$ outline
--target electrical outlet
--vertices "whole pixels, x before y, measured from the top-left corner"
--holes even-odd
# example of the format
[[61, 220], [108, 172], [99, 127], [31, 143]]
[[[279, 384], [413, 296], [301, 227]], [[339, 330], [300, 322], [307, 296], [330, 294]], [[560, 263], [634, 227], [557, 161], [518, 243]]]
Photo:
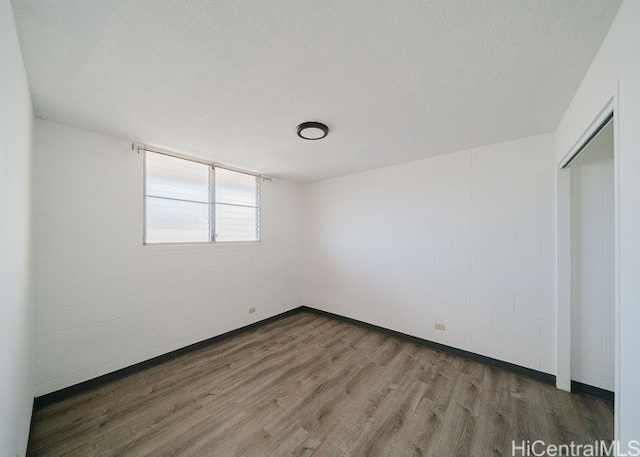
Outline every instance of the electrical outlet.
[[255, 313], [256, 309], [255, 307], [251, 307], [248, 312], [251, 314], [251, 313]]
[[434, 329], [441, 331], [445, 331], [445, 324], [441, 323], [435, 323], [434, 327], [436, 328]]

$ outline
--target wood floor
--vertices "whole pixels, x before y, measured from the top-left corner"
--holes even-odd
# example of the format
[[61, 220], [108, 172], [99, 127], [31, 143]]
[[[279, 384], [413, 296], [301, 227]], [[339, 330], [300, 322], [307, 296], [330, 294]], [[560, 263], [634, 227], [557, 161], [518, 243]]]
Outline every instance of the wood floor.
[[511, 441], [543, 439], [548, 443], [586, 443], [613, 437], [613, 409], [608, 403], [558, 390], [551, 386], [474, 362], [438, 352], [333, 319], [305, 312], [286, 318], [37, 411], [30, 440], [29, 455], [94, 455], [277, 456], [281, 455], [348, 456], [478, 456], [511, 455]]

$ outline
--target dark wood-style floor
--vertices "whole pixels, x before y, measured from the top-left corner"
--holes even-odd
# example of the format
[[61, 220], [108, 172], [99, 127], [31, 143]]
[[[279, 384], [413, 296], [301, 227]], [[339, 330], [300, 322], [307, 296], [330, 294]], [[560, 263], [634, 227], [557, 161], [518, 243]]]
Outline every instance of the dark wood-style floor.
[[438, 352], [333, 319], [305, 312], [297, 314], [37, 411], [30, 440], [29, 455], [156, 455], [275, 456], [279, 455], [348, 456], [375, 455], [490, 456], [511, 454], [511, 441], [543, 439], [548, 443], [584, 443], [613, 438], [613, 410], [608, 403], [558, 390], [551, 386], [485, 365]]

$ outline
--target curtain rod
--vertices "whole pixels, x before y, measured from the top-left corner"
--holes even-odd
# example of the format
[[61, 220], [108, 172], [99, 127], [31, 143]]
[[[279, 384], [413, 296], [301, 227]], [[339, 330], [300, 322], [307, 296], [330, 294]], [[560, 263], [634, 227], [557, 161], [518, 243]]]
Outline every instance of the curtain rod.
[[138, 153], [145, 151], [161, 154], [207, 165], [241, 173], [258, 177], [264, 180], [272, 182], [273, 181], [273, 177], [230, 166], [192, 157], [171, 151], [164, 150], [159, 148], [150, 147], [140, 143], [132, 142], [132, 150]]

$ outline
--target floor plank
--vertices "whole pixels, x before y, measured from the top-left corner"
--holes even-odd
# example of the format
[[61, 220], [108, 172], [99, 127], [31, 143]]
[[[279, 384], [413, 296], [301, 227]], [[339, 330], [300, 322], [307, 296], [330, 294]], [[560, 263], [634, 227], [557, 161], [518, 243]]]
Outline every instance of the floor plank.
[[613, 410], [611, 405], [594, 399], [560, 391], [551, 386], [491, 367], [432, 350], [370, 330], [326, 317], [302, 312], [41, 409], [36, 412], [30, 439], [29, 456], [151, 455], [352, 456], [368, 455], [499, 456], [511, 455], [511, 441], [542, 439], [551, 444], [582, 443], [613, 439]]

